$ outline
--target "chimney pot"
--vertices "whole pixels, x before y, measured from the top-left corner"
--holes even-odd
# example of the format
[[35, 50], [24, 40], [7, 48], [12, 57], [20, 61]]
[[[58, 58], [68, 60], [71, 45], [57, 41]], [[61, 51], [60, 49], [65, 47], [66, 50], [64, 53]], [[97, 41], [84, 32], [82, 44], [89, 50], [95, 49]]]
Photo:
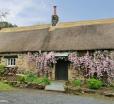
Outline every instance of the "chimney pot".
[[56, 11], [57, 6], [53, 6], [54, 10], [54, 15], [58, 14], [57, 13], [57, 9]]
[[53, 10], [52, 21], [52, 26], [56, 26], [57, 22], [58, 24], [59, 18], [57, 14], [57, 9], [56, 11], [57, 7], [57, 6], [53, 6], [54, 12]]

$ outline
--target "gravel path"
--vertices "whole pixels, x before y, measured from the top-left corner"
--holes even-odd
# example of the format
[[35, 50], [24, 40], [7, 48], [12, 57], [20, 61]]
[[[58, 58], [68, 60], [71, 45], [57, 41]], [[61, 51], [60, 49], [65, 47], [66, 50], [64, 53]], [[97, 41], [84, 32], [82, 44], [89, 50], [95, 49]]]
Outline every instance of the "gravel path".
[[30, 90], [26, 89], [28, 90], [20, 90], [5, 92], [0, 92], [0, 104], [114, 104], [114, 100], [102, 99], [98, 98], [88, 97], [70, 95], [59, 93], [52, 92], [40, 91], [34, 90]]

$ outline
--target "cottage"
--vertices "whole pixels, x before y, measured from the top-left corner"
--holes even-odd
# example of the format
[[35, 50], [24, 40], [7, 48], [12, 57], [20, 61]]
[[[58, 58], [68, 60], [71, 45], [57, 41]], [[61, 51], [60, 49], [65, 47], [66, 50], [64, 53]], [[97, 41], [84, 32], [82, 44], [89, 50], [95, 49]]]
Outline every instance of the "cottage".
[[[41, 51], [44, 52], [48, 52], [53, 51], [56, 53], [56, 57], [68, 57], [68, 53], [72, 51], [78, 51], [82, 53], [87, 51], [104, 50], [110, 50], [113, 60], [114, 58], [114, 19], [108, 19], [96, 20], [84, 21], [74, 22], [64, 23], [60, 23], [56, 24], [58, 21], [58, 16], [56, 16], [56, 12], [55, 15], [51, 16], [57, 17], [57, 22], [55, 18], [53, 25], [52, 23], [53, 26], [49, 25], [50, 24], [44, 25], [40, 25], [24, 27], [6, 28], [0, 30], [0, 63], [3, 64], [10, 66], [18, 66], [18, 70], [26, 70], [26, 71], [30, 69], [27, 58], [27, 54], [28, 52], [32, 52], [32, 53]], [[69, 62], [61, 59], [62, 60], [58, 60], [55, 66], [52, 71], [52, 79], [61, 80], [65, 80], [72, 79], [72, 75], [71, 70], [69, 66]]]

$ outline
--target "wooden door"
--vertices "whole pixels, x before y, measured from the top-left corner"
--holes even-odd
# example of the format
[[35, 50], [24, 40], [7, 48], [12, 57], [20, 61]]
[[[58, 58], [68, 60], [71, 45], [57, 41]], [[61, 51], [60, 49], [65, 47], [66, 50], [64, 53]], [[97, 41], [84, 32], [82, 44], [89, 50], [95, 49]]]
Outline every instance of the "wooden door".
[[58, 80], [68, 80], [68, 61], [62, 60], [58, 60], [56, 64], [55, 71], [55, 79]]

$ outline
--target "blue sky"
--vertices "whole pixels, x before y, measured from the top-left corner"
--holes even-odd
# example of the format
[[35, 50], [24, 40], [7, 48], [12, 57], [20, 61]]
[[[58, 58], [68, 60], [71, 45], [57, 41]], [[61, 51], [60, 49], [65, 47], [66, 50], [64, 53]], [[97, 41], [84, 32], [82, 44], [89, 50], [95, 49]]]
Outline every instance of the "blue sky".
[[87, 20], [99, 19], [108, 18], [114, 18], [114, 0], [0, 0], [0, 10], [2, 10], [6, 9], [10, 11], [10, 15], [7, 17], [7, 21], [12, 22], [10, 23], [16, 24], [20, 26], [33, 25], [39, 24], [50, 23], [51, 19], [52, 10], [52, 6], [55, 4], [58, 6], [57, 11], [60, 18], [60, 22], [68, 22], [72, 21]]

